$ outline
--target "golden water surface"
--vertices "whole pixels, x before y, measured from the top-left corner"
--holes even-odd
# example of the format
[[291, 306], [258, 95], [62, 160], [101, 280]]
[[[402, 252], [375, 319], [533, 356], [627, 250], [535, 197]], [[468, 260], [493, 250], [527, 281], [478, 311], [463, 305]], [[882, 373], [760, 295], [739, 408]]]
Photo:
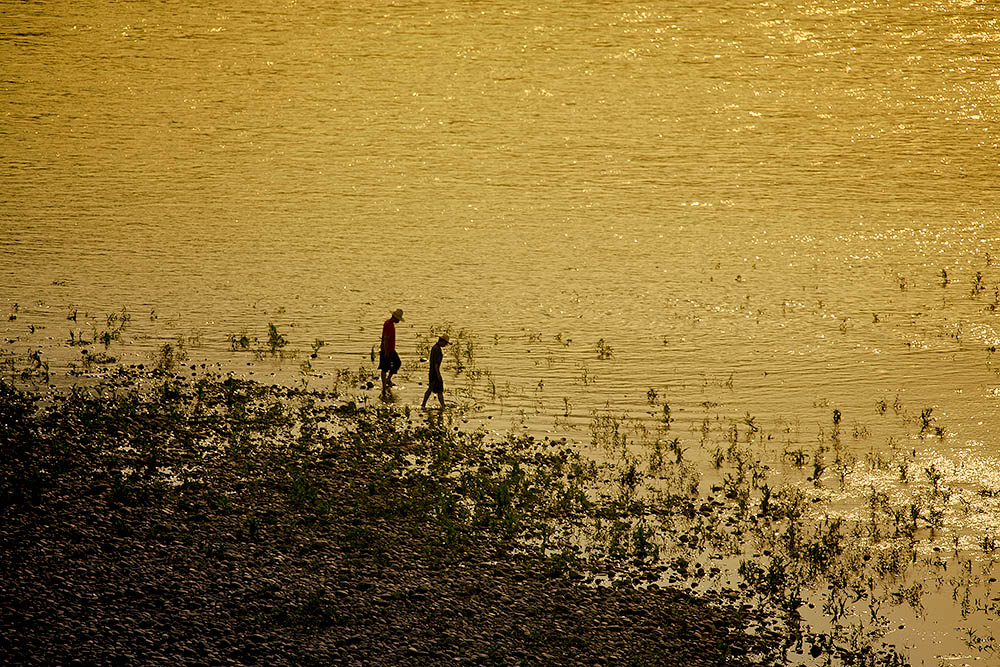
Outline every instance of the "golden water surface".
[[[604, 408], [655, 421], [669, 403], [676, 433], [693, 441], [699, 425], [749, 417], [778, 435], [774, 451], [760, 453], [780, 466], [784, 452], [817, 441], [838, 409], [859, 458], [901, 445], [943, 469], [956, 489], [968, 487], [976, 508], [948, 523], [968, 545], [1000, 530], [995, 504], [975, 490], [1000, 489], [1000, 379], [997, 368], [1000, 256], [998, 136], [1000, 8], [972, 0], [821, 0], [537, 3], [509, 2], [95, 2], [16, 2], [0, 1], [0, 310], [0, 328], [10, 355], [40, 350], [55, 369], [80, 355], [66, 340], [103, 329], [106, 315], [125, 308], [133, 316], [119, 358], [136, 363], [178, 336], [188, 336], [188, 355], [247, 373], [247, 356], [231, 352], [230, 333], [264, 337], [272, 321], [300, 352], [318, 338], [327, 343], [312, 365], [311, 386], [322, 387], [336, 368], [366, 366], [383, 319], [400, 306], [399, 348], [409, 368], [395, 399], [414, 406], [422, 395], [419, 338], [448, 325], [462, 336], [489, 377], [464, 393], [483, 419], [585, 441], [592, 411]], [[302, 355], [289, 363], [250, 361], [255, 373], [300, 380]], [[865, 488], [890, 482], [872, 471], [830, 503], [861, 504]], [[943, 437], [918, 437], [912, 423], [929, 407]], [[468, 379], [453, 372], [445, 381], [455, 396]]]

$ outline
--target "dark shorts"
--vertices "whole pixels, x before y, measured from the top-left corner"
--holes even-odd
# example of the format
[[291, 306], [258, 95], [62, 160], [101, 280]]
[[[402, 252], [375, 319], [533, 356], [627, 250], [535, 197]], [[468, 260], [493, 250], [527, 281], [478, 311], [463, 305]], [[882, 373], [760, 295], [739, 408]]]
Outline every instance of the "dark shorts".
[[443, 393], [444, 388], [443, 385], [443, 378], [440, 376], [435, 377], [430, 375], [428, 385], [431, 392], [436, 393]]
[[380, 350], [379, 357], [379, 370], [386, 370], [393, 374], [395, 374], [399, 369], [401, 365], [401, 359], [395, 351], [387, 353]]

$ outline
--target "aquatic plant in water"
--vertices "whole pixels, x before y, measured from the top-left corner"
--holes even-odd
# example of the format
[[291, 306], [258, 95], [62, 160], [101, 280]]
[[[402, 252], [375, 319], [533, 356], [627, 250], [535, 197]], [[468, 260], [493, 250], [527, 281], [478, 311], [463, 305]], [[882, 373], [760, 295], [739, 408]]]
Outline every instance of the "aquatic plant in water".
[[105, 349], [109, 348], [112, 342], [120, 340], [123, 333], [131, 320], [131, 315], [125, 306], [120, 310], [122, 311], [109, 313], [106, 317], [106, 329], [93, 337], [104, 345]]
[[248, 350], [251, 346], [251, 342], [245, 330], [239, 334], [230, 333], [227, 337], [230, 347], [232, 351]]
[[268, 322], [268, 338], [266, 342], [267, 349], [272, 356], [275, 355], [286, 346], [288, 342], [284, 335], [278, 332], [278, 330], [275, 324]]
[[184, 344], [184, 340], [183, 336], [179, 336], [175, 343], [163, 343], [151, 356], [151, 360], [155, 368], [163, 372], [170, 372], [174, 370], [178, 364], [188, 359], [188, 356]]
[[595, 345], [595, 350], [599, 359], [604, 360], [610, 359], [614, 357], [614, 351], [612, 346], [604, 338], [600, 338]]

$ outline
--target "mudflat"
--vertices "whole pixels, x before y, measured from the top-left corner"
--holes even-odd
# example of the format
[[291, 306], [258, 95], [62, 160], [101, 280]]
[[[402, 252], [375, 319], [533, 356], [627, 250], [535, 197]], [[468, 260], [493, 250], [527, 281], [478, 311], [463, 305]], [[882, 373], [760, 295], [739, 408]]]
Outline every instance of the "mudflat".
[[117, 369], [96, 386], [59, 393], [25, 390], [0, 382], [3, 428], [0, 606], [0, 659], [7, 664], [597, 664], [734, 665], [775, 661], [785, 640], [778, 633], [746, 633], [751, 614], [653, 583], [634, 552], [625, 562], [576, 558], [572, 549], [532, 548], [533, 536], [554, 531], [543, 526], [576, 520], [592, 504], [573, 491], [574, 461], [556, 444], [515, 437], [501, 443], [461, 431], [439, 416], [410, 417], [391, 409], [340, 402], [328, 396], [220, 377], [186, 378], [157, 372]]

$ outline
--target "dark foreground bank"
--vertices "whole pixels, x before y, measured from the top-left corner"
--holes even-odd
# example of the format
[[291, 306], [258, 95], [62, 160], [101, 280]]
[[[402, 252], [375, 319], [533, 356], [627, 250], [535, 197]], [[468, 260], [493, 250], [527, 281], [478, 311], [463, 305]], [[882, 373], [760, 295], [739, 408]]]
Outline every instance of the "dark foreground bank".
[[[0, 381], [0, 510], [0, 662], [8, 664], [141, 664], [173, 662], [215, 664], [585, 664], [734, 665], [780, 663], [780, 636], [744, 632], [751, 619], [745, 610], [711, 604], [674, 590], [640, 586], [644, 553], [583, 561], [570, 549], [535, 549], [584, 516], [614, 509], [589, 498], [584, 486], [587, 466], [565, 448], [524, 438], [493, 442], [486, 435], [463, 433], [447, 422], [345, 403], [332, 397], [217, 377], [187, 378], [119, 369], [98, 386], [55, 394], [27, 392]], [[613, 586], [587, 585], [597, 569], [610, 576], [627, 562], [630, 573]]]

